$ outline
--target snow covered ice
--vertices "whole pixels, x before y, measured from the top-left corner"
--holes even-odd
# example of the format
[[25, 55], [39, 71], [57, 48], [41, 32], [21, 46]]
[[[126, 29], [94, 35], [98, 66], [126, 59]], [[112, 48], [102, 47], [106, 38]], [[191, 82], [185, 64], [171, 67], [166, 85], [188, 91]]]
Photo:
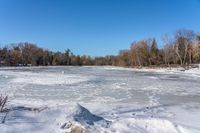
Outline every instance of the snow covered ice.
[[0, 133], [19, 133], [23, 132], [46, 133], [66, 133], [79, 132], [102, 133], [106, 132], [111, 133], [147, 133], [187, 133], [200, 132], [200, 70], [196, 69], [189, 70], [184, 72], [175, 70], [159, 69], [142, 69], [140, 70], [107, 66], [109, 67], [25, 67], [11, 68], [13, 67], [0, 68], [0, 93], [9, 96], [9, 101], [6, 106], [10, 111], [0, 113]]

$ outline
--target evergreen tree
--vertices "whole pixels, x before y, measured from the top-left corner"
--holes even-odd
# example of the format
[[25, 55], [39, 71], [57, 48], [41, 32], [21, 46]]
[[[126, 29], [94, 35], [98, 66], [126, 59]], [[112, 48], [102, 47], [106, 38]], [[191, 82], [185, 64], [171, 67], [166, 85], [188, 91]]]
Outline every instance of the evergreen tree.
[[158, 57], [159, 51], [157, 45], [156, 39], [154, 38], [153, 38], [150, 50], [150, 55], [151, 65], [157, 65], [158, 61]]

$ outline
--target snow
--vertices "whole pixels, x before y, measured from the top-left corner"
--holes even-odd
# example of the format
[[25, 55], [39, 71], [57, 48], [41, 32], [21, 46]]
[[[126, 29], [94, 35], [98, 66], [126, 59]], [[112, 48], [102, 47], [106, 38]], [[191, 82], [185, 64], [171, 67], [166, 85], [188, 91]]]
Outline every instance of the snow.
[[105, 66], [107, 67], [91, 67], [17, 67], [16, 68], [10, 67], [0, 68], [0, 93], [9, 96], [9, 101], [7, 105], [8, 111], [0, 112], [0, 133], [16, 133], [27, 132], [42, 133], [46, 132], [51, 133], [71, 133], [75, 132], [98, 133], [104, 132], [113, 133], [130, 133], [134, 132], [161, 133], [181, 133], [200, 132], [200, 69], [192, 69], [184, 71], [174, 68], [170, 70], [162, 68], [158, 69], [138, 69], [115, 67]]

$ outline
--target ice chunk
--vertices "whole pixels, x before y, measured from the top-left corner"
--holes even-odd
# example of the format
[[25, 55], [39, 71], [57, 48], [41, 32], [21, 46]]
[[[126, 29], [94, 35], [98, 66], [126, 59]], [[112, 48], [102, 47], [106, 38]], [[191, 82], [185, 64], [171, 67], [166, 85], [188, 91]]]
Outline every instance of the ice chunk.
[[103, 117], [95, 115], [96, 114], [93, 114], [87, 109], [79, 104], [77, 104], [76, 109], [73, 116], [74, 120], [79, 122], [81, 123], [85, 123], [90, 125], [94, 125], [94, 122], [102, 121], [106, 121], [104, 122], [108, 121], [103, 118]]

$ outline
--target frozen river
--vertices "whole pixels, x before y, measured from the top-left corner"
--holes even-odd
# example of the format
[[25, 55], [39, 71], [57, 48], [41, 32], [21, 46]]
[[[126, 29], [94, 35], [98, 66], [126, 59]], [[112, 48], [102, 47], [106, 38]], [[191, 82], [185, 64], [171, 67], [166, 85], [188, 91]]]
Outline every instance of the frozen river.
[[[101, 122], [98, 124], [89, 125], [88, 131], [95, 132], [107, 131], [108, 132], [150, 132], [200, 132], [200, 75], [182, 72], [166, 71], [140, 71], [115, 67], [37, 67], [31, 68], [0, 68], [0, 93], [9, 95], [9, 101], [8, 106], [13, 107], [17, 106], [40, 107], [46, 106], [58, 109], [62, 115], [64, 111], [63, 106], [68, 106], [71, 108], [77, 103], [85, 107], [93, 113], [109, 121], [111, 123], [106, 126]], [[56, 129], [58, 124], [64, 122], [63, 118], [62, 122], [50, 123], [55, 125], [51, 131], [54, 132], [63, 132], [69, 129]], [[3, 132], [11, 132], [16, 128], [8, 128], [4, 125], [0, 124], [0, 128], [4, 129]], [[88, 124], [84, 119], [73, 120], [84, 127]], [[35, 132], [48, 132], [50, 130], [42, 129], [40, 130], [33, 130]], [[42, 125], [38, 123], [39, 126], [47, 126], [49, 121], [45, 116], [46, 123]], [[16, 120], [8, 119], [7, 124], [14, 122], [21, 120]], [[13, 125], [20, 131], [19, 124]], [[27, 132], [32, 132], [31, 129], [27, 128]], [[67, 117], [70, 113], [66, 111], [66, 115]], [[11, 113], [9, 117], [13, 117]], [[37, 119], [38, 115], [34, 117]]]

